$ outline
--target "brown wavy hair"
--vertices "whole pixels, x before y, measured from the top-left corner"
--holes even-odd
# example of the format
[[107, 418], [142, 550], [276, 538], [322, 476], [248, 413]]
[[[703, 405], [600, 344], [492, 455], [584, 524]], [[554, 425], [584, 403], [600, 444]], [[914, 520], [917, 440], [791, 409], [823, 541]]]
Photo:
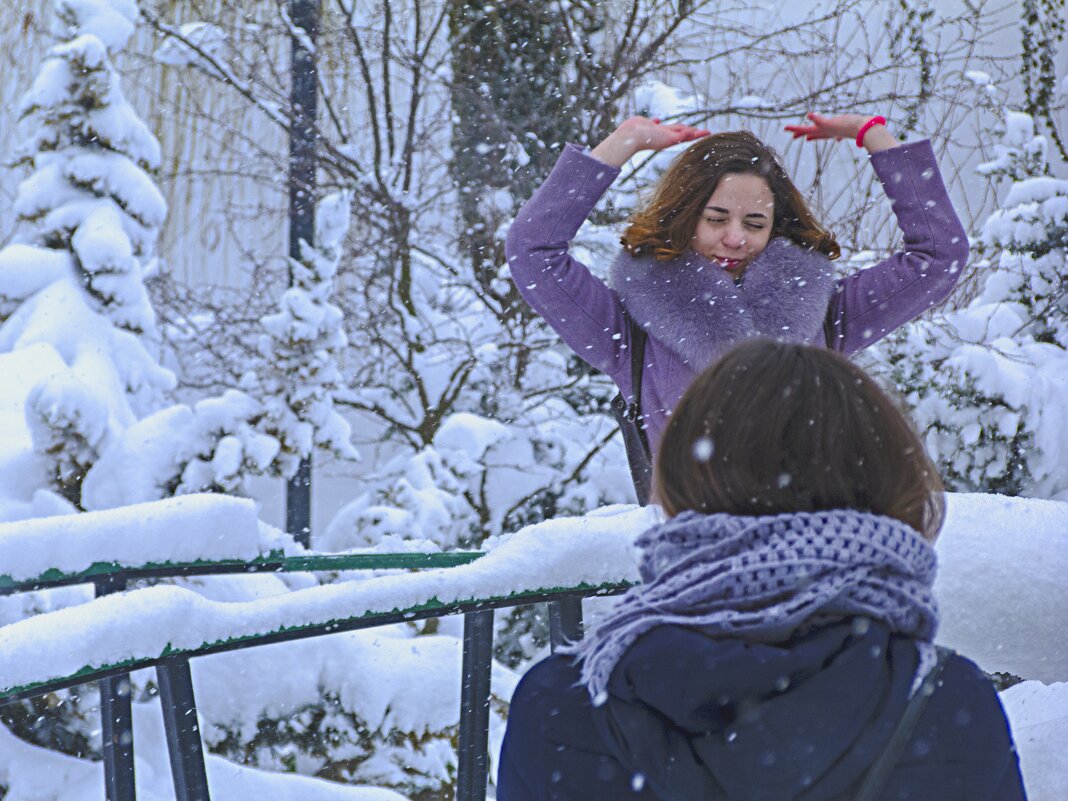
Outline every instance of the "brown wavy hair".
[[700, 217], [723, 176], [731, 174], [752, 174], [765, 178], [774, 197], [774, 217], [771, 235], [786, 237], [796, 244], [819, 252], [834, 260], [841, 253], [834, 235], [817, 220], [803, 197], [791, 181], [775, 152], [747, 130], [714, 134], [700, 139], [676, 158], [660, 179], [649, 202], [632, 217], [621, 239], [624, 250], [635, 256], [651, 254], [658, 260], [666, 261], [679, 257], [689, 249]]
[[943, 523], [945, 498], [941, 478], [908, 418], [872, 378], [842, 355], [817, 347], [758, 339], [739, 344], [695, 379], [673, 412], [660, 445], [654, 473], [655, 497], [670, 517], [687, 510], [748, 516], [841, 509], [864, 511], [899, 519], [933, 541]]

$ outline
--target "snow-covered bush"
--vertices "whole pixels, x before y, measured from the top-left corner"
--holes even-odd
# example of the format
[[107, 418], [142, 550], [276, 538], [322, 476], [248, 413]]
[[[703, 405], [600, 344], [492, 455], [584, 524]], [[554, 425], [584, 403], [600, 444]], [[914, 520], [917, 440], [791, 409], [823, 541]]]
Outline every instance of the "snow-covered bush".
[[[462, 643], [455, 635], [418, 635], [411, 625], [397, 625], [307, 641], [298, 646], [269, 647], [203, 660], [196, 665], [196, 680], [205, 740], [212, 752], [239, 763], [277, 771], [294, 771], [340, 782], [390, 787], [414, 799], [451, 799], [455, 793], [462, 651]], [[517, 678], [509, 671], [494, 664], [490, 714], [491, 739], [497, 743], [503, 732], [506, 705]]]
[[1035, 134], [1033, 122], [1026, 114], [1007, 112], [1003, 142], [996, 147], [996, 159], [979, 167], [984, 174], [1013, 181], [1000, 209], [989, 216], [981, 233], [981, 290], [965, 308], [949, 312], [939, 322], [921, 322], [896, 333], [887, 349], [894, 379], [908, 401], [950, 488], [1054, 498], [1068, 498], [1068, 415], [1064, 401], [1068, 391], [1068, 182], [1047, 176], [1045, 138]]
[[245, 493], [248, 476], [268, 473], [279, 448], [277, 439], [256, 430], [256, 423], [264, 416], [262, 404], [241, 391], [231, 390], [218, 397], [204, 399], [191, 406], [176, 404], [144, 418], [123, 431], [92, 467], [84, 480], [83, 499], [86, 509], [99, 510], [197, 492]]
[[414, 455], [400, 457], [394, 465], [401, 474], [392, 480], [388, 467], [383, 478], [339, 510], [315, 545], [322, 550], [336, 551], [375, 546], [390, 537], [414, 542], [429, 541], [443, 548], [454, 548], [461, 544], [470, 545], [479, 529], [477, 516], [465, 497], [463, 480], [434, 447], [428, 447]]

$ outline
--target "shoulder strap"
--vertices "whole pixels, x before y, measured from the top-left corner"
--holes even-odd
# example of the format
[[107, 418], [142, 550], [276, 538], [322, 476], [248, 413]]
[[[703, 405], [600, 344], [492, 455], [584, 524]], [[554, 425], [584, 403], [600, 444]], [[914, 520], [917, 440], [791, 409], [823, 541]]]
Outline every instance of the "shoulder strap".
[[644, 429], [639, 420], [641, 412], [641, 394], [646, 332], [625, 312], [629, 336], [631, 364], [631, 387], [633, 400], [629, 401], [620, 392], [612, 399], [611, 410], [621, 431], [636, 496], [640, 505], [646, 505], [650, 500], [652, 468], [649, 443]]
[[885, 748], [869, 769], [854, 801], [877, 801], [883, 790], [890, 774], [896, 765], [916, 726], [930, 697], [934, 692], [945, 664], [954, 652], [949, 649], [938, 646], [936, 663], [924, 679], [909, 701], [899, 722]]
[[647, 336], [645, 331], [630, 315], [625, 313], [630, 331], [631, 355], [631, 384], [633, 400], [628, 406], [628, 413], [633, 420], [637, 420], [641, 412], [641, 392], [643, 376], [644, 354]]
[[628, 314], [627, 318], [630, 329], [631, 353], [631, 383], [633, 400], [628, 406], [627, 412], [630, 419], [634, 421], [641, 448], [644, 453], [644, 463], [645, 481], [648, 486], [652, 471], [651, 456], [651, 451], [644, 425], [641, 420], [641, 395], [643, 376], [645, 347], [647, 340], [647, 331]]

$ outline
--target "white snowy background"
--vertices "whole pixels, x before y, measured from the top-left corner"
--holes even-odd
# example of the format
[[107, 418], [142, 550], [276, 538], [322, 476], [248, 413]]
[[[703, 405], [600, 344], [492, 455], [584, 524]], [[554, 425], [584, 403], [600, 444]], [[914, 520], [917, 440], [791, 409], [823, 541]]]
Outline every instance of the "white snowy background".
[[[0, 133], [0, 442], [0, 573], [18, 579], [53, 568], [75, 572], [93, 563], [235, 558], [301, 550], [279, 529], [281, 485], [303, 455], [316, 454], [314, 547], [320, 551], [437, 551], [477, 545], [490, 553], [473, 564], [442, 571], [264, 575], [177, 580], [94, 601], [86, 586], [0, 598], [0, 685], [12, 686], [126, 658], [306, 621], [540, 587], [635, 578], [631, 541], [656, 515], [629, 506], [628, 476], [609, 419], [594, 408], [611, 390], [601, 379], [580, 373], [545, 328], [512, 318], [494, 298], [509, 288], [505, 264], [484, 284], [464, 279], [448, 173], [447, 65], [432, 70], [411, 191], [388, 197], [387, 214], [365, 204], [366, 184], [334, 176], [317, 205], [315, 245], [285, 259], [283, 183], [277, 179], [281, 103], [242, 70], [238, 42], [256, 42], [263, 17], [212, 23], [183, 6], [125, 0], [19, 0], [0, 9]], [[785, 9], [740, 3], [737, 29], [783, 30], [807, 53], [839, 53], [838, 62], [797, 56], [790, 82], [764, 50], [691, 69], [666, 66], [636, 82], [619, 109], [753, 128], [777, 143], [778, 110], [799, 81], [844, 75], [864, 50], [864, 24], [899, 26], [897, 62], [855, 91], [872, 99], [915, 88], [923, 47], [938, 53], [938, 79], [911, 135], [932, 134], [950, 190], [973, 237], [973, 261], [951, 306], [901, 331], [865, 355], [865, 363], [902, 394], [953, 492], [939, 544], [940, 640], [991, 670], [1024, 680], [1003, 692], [1031, 799], [1068, 798], [1068, 654], [1063, 623], [1068, 606], [1068, 179], [1049, 121], [1021, 112], [1019, 19], [1012, 8], [965, 13], [953, 3], [905, 4], [913, 17], [855, 1], [833, 41], [791, 26], [834, 10], [815, 0]], [[448, 617], [432, 624], [400, 625], [196, 659], [194, 673], [214, 798], [388, 799], [451, 797], [459, 716], [460, 620]], [[886, 208], [851, 149], [787, 149], [786, 163], [841, 232], [850, 270], [872, 263], [894, 242]], [[0, 724], [0, 786], [7, 799], [103, 799], [101, 763], [30, 743]], [[500, 649], [493, 670], [490, 743], [496, 756], [512, 689], [523, 669], [545, 652], [535, 620], [498, 613]], [[152, 673], [133, 676], [138, 789], [144, 799], [173, 798]], [[399, 312], [366, 238], [376, 220], [412, 214], [410, 309]], [[45, 699], [32, 713], [99, 752], [97, 699], [90, 688]], [[672, 154], [628, 165], [635, 174], [610, 192], [609, 206], [624, 211]], [[597, 266], [619, 233], [601, 217], [584, 227], [575, 250]], [[530, 134], [508, 141], [504, 157], [518, 170], [560, 144]], [[504, 187], [488, 194], [479, 210], [502, 232], [517, 200]], [[1051, 115], [1063, 125], [1068, 86], [1063, 55], [1054, 45]], [[680, 28], [677, 53], [692, 55], [713, 31], [707, 17]], [[340, 3], [353, 29], [375, 32], [380, 8]], [[356, 82], [355, 65], [327, 61], [329, 86]], [[293, 280], [247, 297], [266, 265]], [[338, 153], [368, 160], [367, 132], [359, 127]], [[215, 87], [230, 78], [254, 99], [247, 105]], [[353, 95], [345, 103], [355, 119], [375, 112]], [[261, 57], [284, 70], [285, 56], [265, 46]], [[391, 185], [404, 183], [401, 168], [389, 163]]]

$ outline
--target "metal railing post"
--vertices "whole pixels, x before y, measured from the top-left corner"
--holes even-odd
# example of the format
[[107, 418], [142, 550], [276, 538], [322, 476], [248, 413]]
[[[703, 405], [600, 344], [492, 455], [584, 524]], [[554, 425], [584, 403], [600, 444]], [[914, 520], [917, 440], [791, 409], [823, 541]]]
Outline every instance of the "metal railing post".
[[[99, 680], [101, 729], [106, 797], [107, 801], [135, 801], [136, 797], [131, 692], [129, 673]], [[126, 578], [117, 576], [107, 576], [94, 580], [94, 590], [97, 597], [123, 591], [127, 584]]]
[[493, 609], [470, 612], [464, 615], [462, 682], [456, 801], [485, 801], [488, 776], [488, 738], [493, 640]]
[[201, 741], [188, 657], [176, 657], [167, 660], [156, 668], [168, 750], [170, 758], [176, 801], [210, 801], [204, 759], [203, 746]]
[[559, 647], [567, 643], [576, 642], [583, 637], [583, 623], [582, 600], [579, 596], [568, 596], [555, 601], [547, 602], [549, 618], [551, 651], [555, 653]]

